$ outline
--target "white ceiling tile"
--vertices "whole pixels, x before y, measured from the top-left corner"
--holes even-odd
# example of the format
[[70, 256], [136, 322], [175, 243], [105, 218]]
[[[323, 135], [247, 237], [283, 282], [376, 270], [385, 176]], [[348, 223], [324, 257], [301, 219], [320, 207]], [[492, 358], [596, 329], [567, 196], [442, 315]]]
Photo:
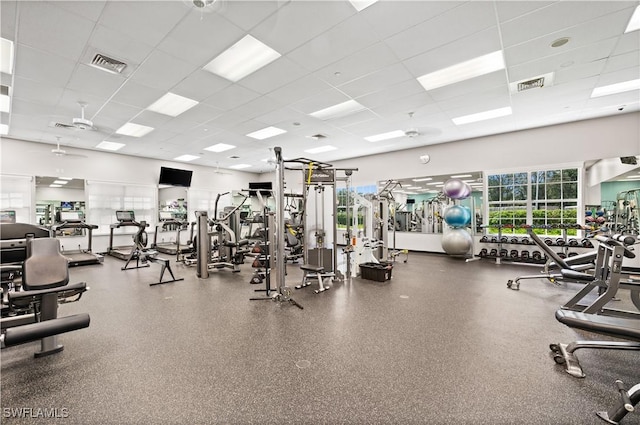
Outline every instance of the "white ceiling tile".
[[[617, 83], [631, 80], [635, 80], [640, 77], [640, 73], [638, 72], [638, 68], [627, 68], [619, 70], [609, 73], [603, 73], [600, 77], [598, 81], [597, 86], [603, 86]], [[636, 94], [640, 93], [636, 89]]]
[[[362, 17], [355, 15], [339, 24], [296, 49], [287, 55], [288, 57], [311, 71], [317, 70], [376, 43], [378, 39], [371, 27]], [[331, 2], [338, 4], [338, 2]]]
[[40, 51], [24, 45], [19, 44], [16, 50], [15, 67], [15, 74], [28, 79], [43, 82], [60, 87], [64, 87], [71, 77], [76, 65], [74, 61], [46, 52]]
[[356, 100], [361, 103], [361, 104], [369, 108], [375, 108], [382, 105], [390, 103], [408, 96], [425, 92], [423, 88], [417, 80], [411, 79], [394, 85], [388, 86], [383, 90], [367, 95], [361, 97]]
[[174, 118], [163, 124], [158, 126], [159, 129], [164, 131], [164, 130], [175, 133], [182, 137], [186, 140], [186, 136], [183, 136], [183, 133], [187, 131], [192, 131], [200, 125], [199, 123], [190, 120], [186, 117], [179, 116]]
[[[248, 0], [244, 1], [225, 2], [218, 13], [229, 21], [246, 31], [250, 30], [259, 23], [277, 11], [279, 7], [286, 3], [276, 0], [258, 0], [256, 1]], [[208, 20], [208, 16], [202, 18]]]
[[497, 27], [491, 27], [470, 36], [465, 37], [433, 49], [429, 51], [406, 60], [404, 64], [409, 71], [416, 77], [460, 63], [490, 53], [501, 50], [501, 46]]
[[312, 75], [308, 75], [268, 93], [269, 97], [284, 103], [294, 103], [302, 99], [313, 96], [330, 88], [328, 84]]
[[257, 117], [273, 111], [282, 107], [283, 105], [273, 99], [266, 96], [262, 96], [252, 100], [242, 105], [237, 108], [233, 109], [233, 112], [246, 117], [250, 119], [253, 119]]
[[[134, 69], [151, 53], [154, 47], [127, 36], [117, 31], [99, 24], [95, 29], [89, 41], [91, 53], [100, 53], [114, 59], [127, 63], [127, 66]], [[92, 57], [86, 59], [91, 60], [94, 55], [89, 55]]]
[[113, 94], [124, 81], [122, 77], [86, 65], [80, 64], [73, 73], [72, 77], [67, 86], [67, 88], [84, 94], [107, 98]]
[[434, 89], [428, 92], [432, 99], [437, 102], [441, 102], [450, 99], [462, 96], [470, 98], [477, 93], [481, 93], [496, 87], [508, 94], [507, 77], [505, 70], [501, 70], [495, 72], [457, 83]]
[[186, 16], [194, 11], [181, 1], [108, 1], [100, 18], [100, 23], [143, 43], [155, 46], [167, 35], [172, 28]]
[[225, 88], [230, 86], [232, 83], [225, 79], [203, 70], [199, 69], [194, 72], [187, 77], [172, 88], [170, 92], [199, 101], [201, 101], [209, 97]]
[[345, 94], [338, 90], [332, 88], [306, 98], [291, 105], [292, 108], [306, 114], [312, 113], [334, 105], [342, 103], [351, 99], [345, 95]]
[[218, 108], [228, 110], [232, 110], [254, 99], [258, 98], [261, 95], [237, 84], [232, 84], [203, 100], [202, 102], [208, 105]]
[[[459, 110], [469, 108], [469, 105], [482, 105], [482, 107], [488, 106], [483, 110], [488, 110], [506, 106], [510, 106], [510, 97], [508, 89], [503, 85], [501, 86], [496, 86], [481, 90], [477, 90], [474, 92], [449, 98], [445, 100], [438, 102], [438, 106], [441, 111], [446, 112], [452, 110]], [[500, 106], [491, 107], [488, 105], [498, 105]]]
[[255, 72], [239, 81], [238, 84], [262, 94], [266, 94], [298, 79], [309, 73], [306, 69], [285, 57], [281, 57]]
[[217, 14], [210, 14], [203, 18], [197, 14], [189, 14], [174, 28], [167, 35], [158, 46], [159, 49], [168, 53], [173, 56], [200, 67], [205, 65], [222, 52], [242, 38], [246, 33]]
[[13, 94], [14, 98], [26, 100], [26, 101], [39, 103], [50, 106], [56, 106], [63, 92], [63, 88], [34, 81], [22, 81], [23, 79], [16, 76], [14, 80], [15, 88]]
[[[275, 109], [264, 114], [256, 116], [255, 120], [263, 123], [268, 126], [271, 125], [290, 131], [295, 127], [292, 123], [295, 122], [302, 123], [304, 120], [309, 118], [309, 116], [287, 107], [280, 107], [282, 108]], [[283, 127], [279, 124], [286, 121], [288, 128]]]
[[549, 1], [538, 0], [534, 1], [499, 1], [495, 2], [495, 6], [500, 22], [504, 22], [530, 13], [538, 9], [544, 8], [556, 2], [554, 1]]
[[370, 110], [366, 109], [346, 116], [333, 119], [327, 121], [328, 124], [336, 127], [348, 130], [349, 126], [355, 125], [359, 123], [372, 121], [378, 119], [378, 115]]
[[[108, 102], [95, 117], [94, 114], [96, 107], [95, 105], [88, 105], [93, 107], [87, 110], [96, 122], [98, 120], [108, 119], [118, 127], [128, 122], [142, 112], [141, 108], [121, 104], [114, 102]], [[115, 127], [113, 130], [118, 130]]]
[[146, 108], [166, 93], [164, 90], [147, 86], [134, 81], [128, 80], [118, 91], [113, 97], [112, 100], [118, 103], [128, 105], [139, 108]]
[[144, 63], [140, 65], [135, 73], [130, 77], [132, 81], [136, 81], [147, 86], [159, 88], [168, 91], [175, 85], [195, 71], [198, 67], [171, 56], [159, 50], [155, 50], [147, 59]]
[[586, 63], [582, 63], [563, 68], [558, 68], [554, 77], [554, 85], [564, 84], [564, 83], [599, 75], [606, 65], [607, 61], [606, 59], [602, 59]]
[[157, 129], [162, 126], [168, 123], [173, 117], [166, 115], [157, 113], [152, 111], [142, 110], [136, 115], [130, 118], [131, 122], [138, 124], [148, 126]]
[[430, 20], [423, 22], [385, 40], [400, 59], [406, 59], [466, 37], [496, 25], [495, 13], [493, 7], [493, 2], [478, 1], [480, 2], [468, 2], [463, 5], [450, 10]]
[[222, 114], [223, 110], [207, 105], [201, 103], [181, 114], [177, 118], [200, 124], [205, 123], [209, 121]]
[[425, 21], [431, 20], [439, 15], [456, 8], [465, 3], [461, 1], [380, 1], [358, 13], [374, 27], [377, 34], [382, 38], [386, 38], [403, 31]]
[[[386, 87], [392, 85], [405, 81], [414, 79], [413, 75], [409, 73], [404, 65], [398, 63], [387, 67], [381, 67], [376, 71], [356, 79], [344, 84], [334, 84], [348, 95], [354, 98], [358, 98], [368, 94], [382, 90]], [[341, 79], [339, 76], [337, 79]]]
[[[64, 57], [75, 60], [80, 56], [95, 25], [92, 21], [69, 12], [61, 8], [55, 7], [52, 3], [35, 1], [20, 2], [20, 19], [18, 31], [19, 43], [30, 46]], [[68, 31], [67, 28], [73, 28], [73, 31]]]
[[621, 36], [616, 47], [612, 53], [612, 55], [618, 55], [633, 52], [637, 52], [640, 48], [640, 31], [634, 31], [629, 33], [628, 33]]
[[355, 13], [355, 11], [348, 2], [333, 1], [329, 2], [315, 1], [291, 1], [279, 9], [277, 13], [271, 15], [253, 29], [251, 33], [258, 39], [284, 55], [297, 47], [328, 30]]
[[[575, 2], [559, 1], [541, 9], [501, 24], [502, 35], [505, 48], [562, 30], [569, 29], [574, 26], [587, 23], [593, 29], [599, 23], [595, 22], [589, 24], [588, 22], [600, 17], [607, 19], [607, 15], [629, 7], [629, 2], [607, 1], [590, 1], [580, 2], [577, 8]], [[602, 30], [609, 31], [610, 27], [599, 27], [597, 31], [590, 31], [595, 37]], [[625, 27], [630, 15], [627, 13], [620, 14], [619, 20], [623, 15], [627, 17], [621, 29]]]
[[[335, 86], [339, 86], [346, 83], [365, 76], [385, 67], [395, 64], [398, 60], [390, 49], [384, 43], [380, 42], [368, 47], [326, 67], [314, 73], [315, 76]], [[337, 71], [340, 75], [336, 76]]]
[[13, 41], [15, 41], [16, 15], [18, 3], [15, 1], [7, 1], [3, 0], [0, 4], [0, 37]]
[[628, 53], [610, 57], [607, 61], [605, 68], [601, 71], [604, 73], [609, 73], [628, 68], [640, 69], [640, 55], [638, 55], [636, 51]]
[[99, 18], [107, 1], [105, 0], [77, 1], [78, 0], [65, 1], [55, 0], [51, 2], [56, 6], [63, 8], [68, 11], [96, 22]]
[[69, 89], [65, 89], [56, 108], [56, 113], [67, 115], [71, 120], [71, 117], [79, 117], [81, 113], [81, 109], [79, 102], [85, 103], [85, 117], [92, 117], [102, 106], [106, 99], [105, 97], [92, 95], [87, 93], [82, 93]]

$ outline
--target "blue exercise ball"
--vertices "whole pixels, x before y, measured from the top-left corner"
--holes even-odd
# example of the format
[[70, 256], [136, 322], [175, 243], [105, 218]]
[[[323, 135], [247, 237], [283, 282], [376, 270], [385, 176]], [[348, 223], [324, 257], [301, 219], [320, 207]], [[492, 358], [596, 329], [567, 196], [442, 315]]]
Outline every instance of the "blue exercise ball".
[[445, 252], [450, 255], [463, 255], [468, 253], [472, 246], [472, 237], [466, 229], [462, 228], [448, 229], [443, 235], [441, 243]]
[[454, 228], [458, 228], [467, 226], [471, 220], [471, 214], [470, 210], [466, 207], [457, 205], [454, 205], [447, 208], [444, 213], [443, 217], [446, 223], [450, 226]]
[[471, 190], [470, 186], [466, 183], [459, 179], [449, 179], [444, 183], [443, 188], [443, 193], [447, 196], [453, 199], [463, 199], [467, 198], [470, 194]]

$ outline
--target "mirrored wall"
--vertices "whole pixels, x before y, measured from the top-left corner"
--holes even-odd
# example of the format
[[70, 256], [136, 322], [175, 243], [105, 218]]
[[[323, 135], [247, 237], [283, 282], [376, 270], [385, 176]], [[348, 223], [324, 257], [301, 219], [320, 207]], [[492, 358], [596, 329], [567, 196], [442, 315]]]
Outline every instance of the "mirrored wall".
[[[64, 221], [63, 217], [76, 216], [78, 220], [84, 220], [86, 212], [85, 197], [85, 180], [68, 177], [36, 176], [35, 200], [36, 210], [36, 223], [45, 226], [51, 226], [57, 223]], [[79, 236], [83, 235], [84, 229], [78, 228], [69, 228], [60, 231], [57, 236]]]

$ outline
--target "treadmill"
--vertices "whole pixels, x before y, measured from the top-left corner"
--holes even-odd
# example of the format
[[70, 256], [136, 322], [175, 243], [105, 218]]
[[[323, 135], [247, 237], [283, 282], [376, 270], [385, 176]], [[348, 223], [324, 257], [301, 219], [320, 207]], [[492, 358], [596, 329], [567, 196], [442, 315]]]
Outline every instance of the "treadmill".
[[187, 223], [173, 218], [173, 214], [169, 211], [160, 211], [159, 216], [161, 223], [157, 225], [155, 229], [153, 243], [150, 247], [162, 253], [168, 254], [173, 256], [178, 254], [179, 251], [184, 253], [188, 246], [189, 245], [181, 245], [179, 240], [180, 232], [178, 231], [174, 242], [158, 242], [158, 233], [160, 228], [165, 230], [180, 230], [186, 228]]
[[136, 229], [140, 226], [135, 220], [135, 216], [134, 211], [128, 210], [118, 210], [116, 213], [117, 222], [110, 225], [110, 230], [109, 245], [106, 254], [122, 260], [127, 261], [134, 246], [135, 245], [123, 246], [113, 246], [114, 230], [119, 228], [128, 227], [135, 227]]
[[97, 254], [92, 252], [92, 246], [93, 230], [98, 229], [98, 225], [88, 224], [85, 222], [81, 211], [58, 211], [55, 217], [56, 223], [52, 228], [56, 236], [60, 230], [71, 229], [75, 230], [82, 229], [87, 229], [88, 242], [87, 249], [82, 249], [79, 245], [77, 250], [65, 250], [61, 240], [61, 252], [68, 260], [69, 267], [99, 264], [103, 263], [104, 259], [103, 255]]

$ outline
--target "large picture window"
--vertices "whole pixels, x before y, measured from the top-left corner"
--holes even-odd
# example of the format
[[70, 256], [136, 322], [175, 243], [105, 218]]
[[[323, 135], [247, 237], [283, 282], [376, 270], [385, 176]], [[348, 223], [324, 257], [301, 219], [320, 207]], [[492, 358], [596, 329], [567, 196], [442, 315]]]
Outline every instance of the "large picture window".
[[534, 225], [537, 234], [560, 235], [563, 229], [567, 229], [568, 236], [577, 234], [576, 229], [569, 226], [576, 224], [579, 198], [580, 176], [579, 168], [567, 168], [565, 169], [542, 170], [497, 174], [488, 174], [487, 179], [487, 191], [489, 226], [488, 233], [517, 234], [522, 234], [526, 233], [525, 225]]

